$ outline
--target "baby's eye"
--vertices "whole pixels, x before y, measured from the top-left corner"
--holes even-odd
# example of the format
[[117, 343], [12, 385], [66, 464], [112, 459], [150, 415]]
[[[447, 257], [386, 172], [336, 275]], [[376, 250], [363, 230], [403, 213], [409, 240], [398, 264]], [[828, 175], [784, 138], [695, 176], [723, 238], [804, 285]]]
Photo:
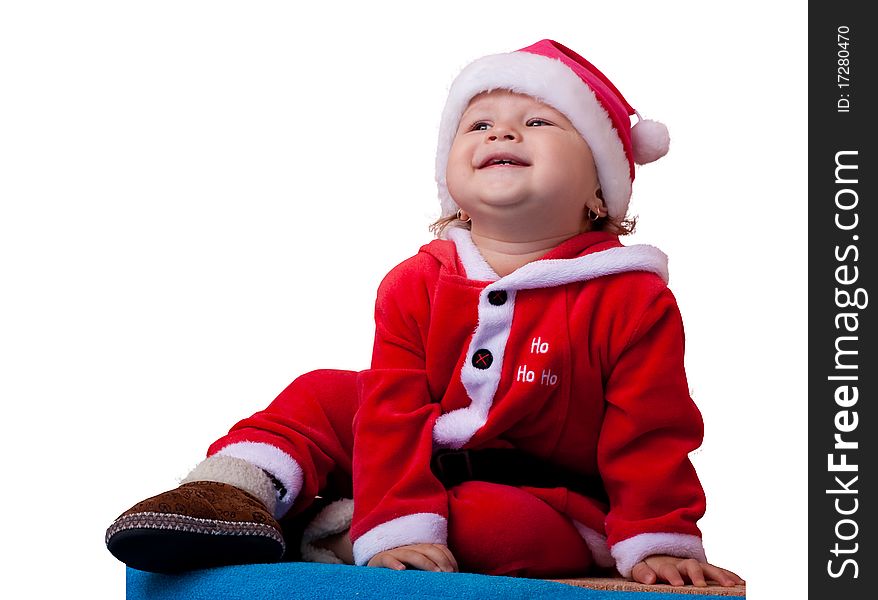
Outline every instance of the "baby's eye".
[[471, 126], [470, 131], [482, 131], [487, 130], [490, 126], [488, 122], [480, 121], [475, 123]]
[[552, 125], [552, 123], [543, 119], [535, 118], [527, 121], [527, 126], [541, 126]]

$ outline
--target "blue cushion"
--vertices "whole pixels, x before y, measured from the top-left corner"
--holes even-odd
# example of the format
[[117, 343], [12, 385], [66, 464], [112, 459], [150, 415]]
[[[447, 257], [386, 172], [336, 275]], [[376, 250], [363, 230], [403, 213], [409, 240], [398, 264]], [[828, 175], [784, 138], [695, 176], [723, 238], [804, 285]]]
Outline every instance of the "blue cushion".
[[[411, 570], [395, 571], [389, 569], [293, 562], [264, 565], [241, 565], [189, 572], [181, 575], [162, 575], [127, 569], [127, 600], [289, 600], [293, 599], [396, 600], [400, 598], [420, 598], [464, 600], [540, 600], [681, 600], [678, 594], [592, 590], [541, 580], [458, 573], [435, 573]], [[729, 600], [726, 596], [700, 595], [699, 600]]]

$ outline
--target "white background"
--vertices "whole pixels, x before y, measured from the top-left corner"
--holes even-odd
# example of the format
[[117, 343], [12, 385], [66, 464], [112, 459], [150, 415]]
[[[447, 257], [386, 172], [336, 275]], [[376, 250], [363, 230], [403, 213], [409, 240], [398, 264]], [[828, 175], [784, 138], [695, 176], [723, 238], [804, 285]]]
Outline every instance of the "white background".
[[702, 526], [709, 559], [746, 577], [750, 598], [800, 597], [805, 589], [806, 527], [806, 17], [802, 3], [784, 2], [542, 2], [328, 3], [307, 7], [291, 2], [5, 2], [0, 12], [0, 372], [2, 489], [0, 553], [5, 589], [27, 591], [3, 597], [124, 597], [124, 568], [104, 549], [103, 534], [112, 519], [135, 502], [173, 486], [234, 422], [262, 408], [296, 375], [320, 367], [359, 369], [369, 366], [374, 292], [384, 273], [431, 239], [426, 227], [438, 213], [433, 170], [438, 119], [450, 81], [467, 62], [482, 55], [521, 48], [547, 36], [570, 46], [601, 68], [644, 116], [666, 122], [673, 138], [670, 155], [638, 170], [631, 212], [640, 216], [638, 234], [627, 242], [656, 244], [670, 255], [671, 282], [687, 327], [687, 372], [706, 424], [706, 442], [693, 457], [709, 498]]

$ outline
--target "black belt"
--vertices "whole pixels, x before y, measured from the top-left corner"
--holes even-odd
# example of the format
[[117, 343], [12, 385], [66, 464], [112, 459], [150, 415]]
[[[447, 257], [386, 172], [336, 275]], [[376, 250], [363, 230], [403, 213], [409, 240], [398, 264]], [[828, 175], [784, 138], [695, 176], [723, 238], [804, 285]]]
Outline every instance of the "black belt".
[[483, 481], [513, 486], [527, 486], [541, 488], [563, 487], [603, 502], [608, 503], [607, 495], [600, 477], [579, 474], [535, 456], [513, 448], [487, 448], [475, 450], [440, 450], [432, 457], [431, 466], [433, 472], [446, 488], [450, 488], [466, 481]]

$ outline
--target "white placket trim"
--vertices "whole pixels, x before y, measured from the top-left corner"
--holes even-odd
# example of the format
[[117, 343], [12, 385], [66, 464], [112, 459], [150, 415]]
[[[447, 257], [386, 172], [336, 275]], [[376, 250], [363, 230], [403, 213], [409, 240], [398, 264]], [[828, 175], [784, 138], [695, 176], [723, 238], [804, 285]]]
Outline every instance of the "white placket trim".
[[[501, 278], [490, 267], [473, 243], [468, 230], [454, 229], [448, 236], [455, 244], [468, 278], [493, 282], [480, 293], [478, 308], [478, 324], [467, 352], [466, 360], [461, 371], [461, 381], [471, 401], [469, 406], [448, 412], [438, 418], [433, 429], [433, 438], [437, 447], [458, 449], [468, 442], [486, 422], [499, 383], [506, 346], [511, 330], [516, 294], [519, 290], [553, 287], [629, 271], [647, 271], [657, 273], [666, 283], [668, 279], [667, 257], [660, 249], [647, 245], [638, 245], [614, 248], [571, 259], [555, 259], [534, 261]], [[478, 369], [473, 364], [473, 355], [480, 350], [488, 350], [493, 358], [489, 369]], [[506, 301], [499, 306], [489, 303], [488, 296], [493, 291], [504, 291], [507, 295]]]

